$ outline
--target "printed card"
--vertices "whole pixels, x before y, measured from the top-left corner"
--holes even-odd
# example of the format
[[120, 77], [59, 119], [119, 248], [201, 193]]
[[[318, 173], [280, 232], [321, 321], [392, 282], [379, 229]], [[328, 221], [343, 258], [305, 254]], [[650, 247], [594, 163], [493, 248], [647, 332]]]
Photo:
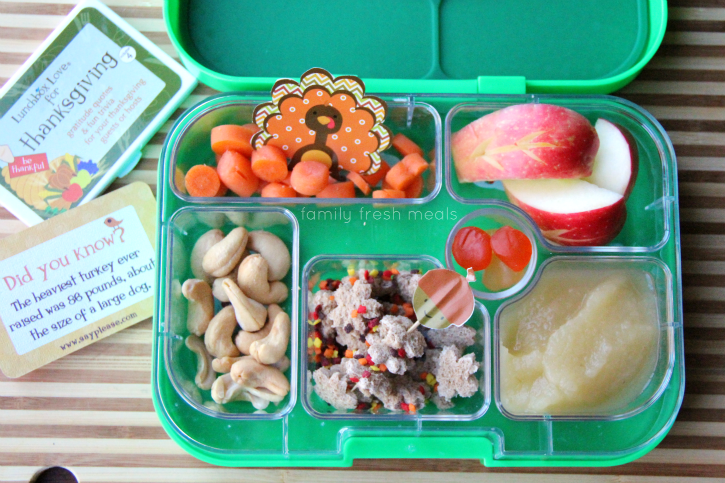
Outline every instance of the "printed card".
[[0, 241], [0, 369], [7, 377], [17, 377], [152, 316], [153, 304], [155, 261], [155, 200], [149, 187], [142, 183], [134, 183], [82, 206]]

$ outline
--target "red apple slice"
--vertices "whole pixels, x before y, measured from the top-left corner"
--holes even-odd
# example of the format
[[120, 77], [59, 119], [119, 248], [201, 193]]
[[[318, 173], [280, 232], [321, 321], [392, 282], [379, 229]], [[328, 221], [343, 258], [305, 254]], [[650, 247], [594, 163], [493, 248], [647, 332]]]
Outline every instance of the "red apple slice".
[[622, 195], [627, 199], [635, 183], [638, 171], [638, 151], [636, 142], [629, 131], [616, 124], [604, 119], [598, 119], [595, 126], [600, 142], [593, 166], [592, 175], [583, 179], [595, 185]]
[[461, 183], [470, 182], [511, 179], [579, 178], [591, 175], [593, 162], [599, 145], [596, 131], [587, 118], [572, 110], [551, 104], [522, 104], [511, 106], [491, 113], [469, 124], [454, 134], [451, 139], [451, 150], [458, 179]]
[[510, 200], [531, 216], [546, 238], [555, 243], [570, 246], [588, 246], [603, 245], [612, 241], [621, 230], [626, 219], [626, 207], [624, 197], [620, 194], [600, 187], [581, 179], [545, 179], [541, 180], [504, 180], [503, 183]]

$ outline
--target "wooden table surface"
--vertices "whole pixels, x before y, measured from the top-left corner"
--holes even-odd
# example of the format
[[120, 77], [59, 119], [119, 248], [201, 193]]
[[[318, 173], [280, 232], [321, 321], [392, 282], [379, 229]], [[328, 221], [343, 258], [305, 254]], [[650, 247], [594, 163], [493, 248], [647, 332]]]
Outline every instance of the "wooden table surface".
[[[417, 481], [536, 482], [685, 481], [725, 477], [725, 0], [670, 0], [670, 20], [663, 46], [637, 80], [617, 94], [643, 106], [661, 121], [673, 140], [678, 159], [682, 229], [687, 385], [684, 405], [672, 430], [660, 446], [643, 458], [625, 466], [597, 469], [489, 469], [472, 460], [360, 460], [350, 469], [230, 469], [213, 467], [188, 455], [167, 437], [153, 410], [150, 386], [152, 327], [149, 319], [15, 381], [0, 376], [0, 482], [27, 482], [40, 467], [58, 465], [70, 467], [82, 482], [219, 482], [236, 481], [293, 482], [316, 481], [321, 483], [370, 479], [390, 482]], [[0, 0], [0, 85], [9, 78], [72, 8], [74, 0], [58, 3], [51, 0]], [[162, 0], [106, 0], [113, 9], [172, 56], [177, 56], [166, 34], [162, 14]], [[158, 154], [171, 122], [185, 109], [215, 91], [201, 85], [146, 147], [142, 160], [133, 172], [113, 184], [111, 189], [141, 180], [155, 188]], [[23, 229], [24, 225], [0, 207], [0, 239]]]

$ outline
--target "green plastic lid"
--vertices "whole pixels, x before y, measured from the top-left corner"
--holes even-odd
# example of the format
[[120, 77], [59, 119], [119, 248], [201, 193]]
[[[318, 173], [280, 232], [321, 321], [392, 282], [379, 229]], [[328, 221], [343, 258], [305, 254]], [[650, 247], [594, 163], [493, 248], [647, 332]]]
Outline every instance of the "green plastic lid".
[[240, 2], [233, 0], [165, 0], [165, 16], [169, 34], [185, 66], [204, 83], [221, 91], [235, 90], [250, 91], [269, 90], [277, 79], [284, 77], [296, 78], [311, 67], [322, 67], [337, 75], [348, 74], [363, 77], [369, 92], [444, 93], [609, 93], [630, 82], [655, 53], [664, 36], [667, 16], [666, 0], [549, 1], [545, 0], [440, 0], [393, 2], [382, 0], [308, 0], [302, 3], [279, 0]]

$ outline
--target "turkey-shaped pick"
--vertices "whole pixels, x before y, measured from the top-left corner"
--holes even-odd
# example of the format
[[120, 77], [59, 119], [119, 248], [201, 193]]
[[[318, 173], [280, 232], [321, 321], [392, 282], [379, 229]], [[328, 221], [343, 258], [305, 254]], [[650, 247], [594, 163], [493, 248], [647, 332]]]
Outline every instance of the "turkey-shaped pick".
[[272, 102], [261, 104], [254, 110], [254, 122], [261, 129], [251, 140], [256, 150], [267, 144], [281, 148], [290, 160], [290, 169], [301, 161], [316, 161], [327, 165], [334, 177], [340, 168], [363, 174], [374, 174], [381, 165], [380, 153], [389, 147], [391, 139], [389, 130], [382, 124], [386, 116], [387, 104], [375, 96], [365, 96], [365, 85], [359, 78], [352, 76], [334, 77], [324, 69], [314, 68], [302, 75], [299, 83], [290, 79], [279, 79], [272, 90]]
[[591, 175], [587, 178], [571, 179], [504, 180], [503, 184], [511, 201], [529, 214], [541, 229], [544, 236], [554, 243], [570, 246], [593, 246], [608, 244], [618, 235], [625, 223], [627, 214], [625, 203], [634, 185], [638, 171], [638, 152], [636, 142], [627, 130], [605, 119], [598, 119], [595, 125], [600, 144], [595, 159]]

